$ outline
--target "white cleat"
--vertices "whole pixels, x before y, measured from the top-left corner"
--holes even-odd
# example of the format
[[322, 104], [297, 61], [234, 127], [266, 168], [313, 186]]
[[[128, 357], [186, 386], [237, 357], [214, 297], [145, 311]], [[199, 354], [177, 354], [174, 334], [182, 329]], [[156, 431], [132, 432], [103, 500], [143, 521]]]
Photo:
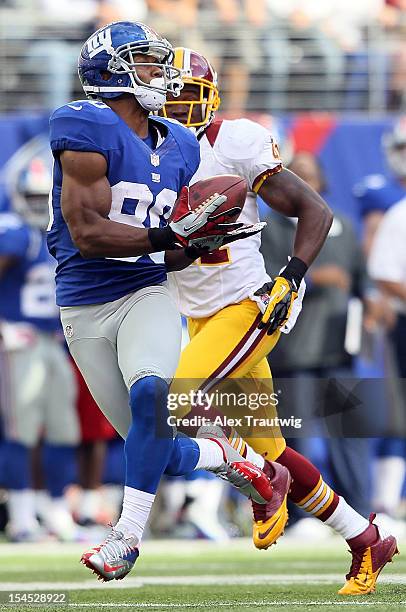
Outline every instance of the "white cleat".
[[266, 504], [271, 500], [273, 492], [269, 478], [261, 469], [245, 459], [232, 447], [224, 433], [220, 427], [213, 425], [202, 425], [197, 432], [197, 438], [202, 438], [209, 439], [217, 443], [221, 448], [223, 452], [224, 462], [220, 467], [211, 469], [217, 476], [225, 480], [238, 489], [245, 496], [260, 504]]
[[118, 580], [123, 578], [130, 572], [136, 561], [139, 555], [138, 540], [134, 535], [128, 533], [126, 534], [112, 527], [111, 531], [104, 542], [98, 546], [94, 547], [82, 555], [81, 562], [95, 573], [101, 581], [105, 581]]

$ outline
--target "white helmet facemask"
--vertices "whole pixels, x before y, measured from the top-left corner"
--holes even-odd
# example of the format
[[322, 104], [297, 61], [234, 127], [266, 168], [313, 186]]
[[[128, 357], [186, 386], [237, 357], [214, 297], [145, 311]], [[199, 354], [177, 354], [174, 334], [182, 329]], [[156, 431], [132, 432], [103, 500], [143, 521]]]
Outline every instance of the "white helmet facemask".
[[[122, 72], [127, 73], [130, 79], [132, 87], [127, 88], [123, 87], [122, 91], [126, 90], [132, 93], [142, 107], [151, 112], [158, 111], [164, 106], [168, 92], [177, 97], [184, 85], [181, 77], [180, 70], [176, 69], [171, 64], [161, 63], [165, 61], [164, 51], [167, 55], [167, 48], [165, 48], [163, 53], [159, 47], [148, 50], [148, 54], [154, 57], [158, 61], [149, 63], [147, 62], [135, 62], [134, 57], [134, 51], [130, 48], [125, 49], [127, 55], [123, 57], [123, 50], [117, 50], [115, 58], [111, 60], [110, 64], [116, 75]], [[148, 82], [144, 81], [138, 74], [139, 67], [150, 67], [155, 66], [160, 68], [161, 72], [161, 76], [153, 78]]]

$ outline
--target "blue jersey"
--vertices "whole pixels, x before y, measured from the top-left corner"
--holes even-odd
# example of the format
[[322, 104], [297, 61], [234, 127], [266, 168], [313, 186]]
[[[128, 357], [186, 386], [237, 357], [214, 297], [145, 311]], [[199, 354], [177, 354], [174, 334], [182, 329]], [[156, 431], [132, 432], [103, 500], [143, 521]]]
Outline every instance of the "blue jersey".
[[0, 256], [11, 256], [15, 261], [0, 278], [0, 319], [13, 322], [28, 322], [43, 331], [51, 332], [60, 329], [59, 312], [55, 302], [55, 262], [48, 252], [45, 235], [41, 232], [28, 226], [17, 215], [10, 213], [0, 213]]
[[192, 132], [176, 122], [156, 117], [149, 118], [150, 130], [158, 130], [157, 146], [152, 149], [148, 140], [144, 141], [134, 133], [118, 115], [102, 102], [80, 100], [64, 106], [54, 111], [50, 121], [50, 140], [55, 159], [52, 195], [53, 221], [48, 236], [48, 245], [51, 253], [58, 261], [56, 280], [58, 305], [63, 306], [103, 303], [115, 300], [146, 286], [162, 283], [166, 280], [166, 268], [164, 262], [164, 253], [156, 253], [139, 257], [83, 259], [73, 242], [61, 211], [62, 168], [57, 154], [64, 150], [69, 150], [99, 153], [105, 157], [107, 164], [107, 177], [112, 189], [112, 201], [109, 219], [139, 228], [164, 227], [181, 188], [188, 183], [200, 164], [200, 151], [198, 142]]
[[406, 189], [398, 182], [392, 179], [387, 179], [384, 175], [378, 174], [367, 176], [359, 183], [354, 187], [354, 196], [358, 199], [360, 206], [360, 212], [362, 216], [374, 211], [386, 212], [389, 208], [403, 199], [406, 195]]

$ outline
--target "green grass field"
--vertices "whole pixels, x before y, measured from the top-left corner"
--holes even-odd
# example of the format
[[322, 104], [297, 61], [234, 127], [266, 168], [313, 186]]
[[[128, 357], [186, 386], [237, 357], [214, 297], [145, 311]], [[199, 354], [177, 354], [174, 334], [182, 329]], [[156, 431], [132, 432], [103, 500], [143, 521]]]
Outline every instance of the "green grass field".
[[[249, 540], [235, 540], [228, 544], [182, 541], [146, 542], [132, 573], [124, 580], [106, 584], [101, 582], [78, 562], [84, 546], [55, 544], [19, 545], [0, 544], [0, 591], [12, 590], [39, 591], [66, 591], [69, 597], [69, 604], [37, 605], [35, 609], [66, 611], [79, 610], [117, 611], [126, 609], [141, 610], [200, 610], [217, 611], [246, 610], [253, 612], [268, 610], [288, 610], [304, 612], [317, 609], [328, 612], [342, 608], [355, 611], [365, 606], [369, 611], [406, 611], [406, 558], [396, 555], [394, 564], [389, 564], [382, 575], [375, 594], [357, 599], [342, 598], [336, 594], [349, 567], [350, 557], [340, 540], [334, 539], [326, 543], [306, 544], [294, 542], [287, 538], [269, 551], [256, 551]], [[33, 611], [34, 606], [18, 604], [10, 606], [0, 603], [0, 609], [18, 611]]]

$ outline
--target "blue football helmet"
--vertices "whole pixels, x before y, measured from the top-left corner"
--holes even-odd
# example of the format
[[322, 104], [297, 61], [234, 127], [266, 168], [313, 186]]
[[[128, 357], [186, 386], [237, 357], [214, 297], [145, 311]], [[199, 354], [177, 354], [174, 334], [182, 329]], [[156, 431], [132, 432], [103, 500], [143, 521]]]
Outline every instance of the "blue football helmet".
[[4, 196], [8, 204], [8, 209], [21, 215], [28, 224], [42, 229], [46, 229], [49, 219], [49, 195], [52, 185], [53, 158], [49, 146], [48, 134], [39, 134], [27, 142], [17, 150], [4, 167], [2, 172], [1, 181], [4, 191]]
[[[172, 66], [174, 54], [171, 44], [146, 25], [138, 22], [127, 22], [123, 21], [109, 24], [101, 28], [91, 35], [84, 44], [79, 55], [78, 68], [78, 74], [87, 97], [93, 99], [116, 98], [125, 93], [132, 93], [143, 107], [150, 111], [157, 111], [165, 104], [167, 92], [177, 97], [183, 85], [179, 70]], [[153, 79], [148, 83], [142, 80], [136, 70], [141, 66], [156, 66], [160, 68], [162, 76]], [[143, 63], [135, 62], [133, 57], [137, 54], [145, 54], [157, 59], [156, 63]], [[110, 79], [105, 80], [106, 72], [111, 73]]]
[[406, 117], [404, 116], [397, 120], [391, 131], [384, 133], [382, 140], [383, 147], [387, 163], [389, 167], [397, 178], [401, 180], [406, 177]]

